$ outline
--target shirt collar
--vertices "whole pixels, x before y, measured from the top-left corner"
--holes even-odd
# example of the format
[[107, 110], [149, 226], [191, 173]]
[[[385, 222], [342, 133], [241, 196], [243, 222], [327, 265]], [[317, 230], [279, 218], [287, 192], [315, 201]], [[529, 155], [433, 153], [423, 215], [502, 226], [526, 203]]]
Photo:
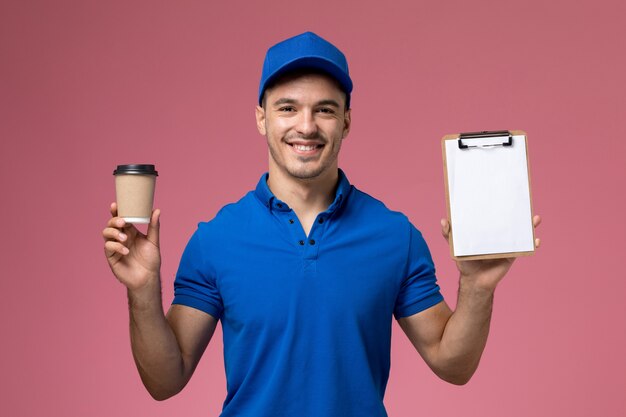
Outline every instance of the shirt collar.
[[[287, 204], [276, 198], [269, 188], [267, 181], [269, 177], [269, 173], [265, 172], [261, 177], [255, 190], [255, 195], [270, 211], [274, 210], [281, 211], [291, 211]], [[352, 188], [343, 170], [339, 169], [338, 172], [338, 185], [334, 200], [327, 210], [329, 212], [333, 212], [339, 208], [347, 198]]]

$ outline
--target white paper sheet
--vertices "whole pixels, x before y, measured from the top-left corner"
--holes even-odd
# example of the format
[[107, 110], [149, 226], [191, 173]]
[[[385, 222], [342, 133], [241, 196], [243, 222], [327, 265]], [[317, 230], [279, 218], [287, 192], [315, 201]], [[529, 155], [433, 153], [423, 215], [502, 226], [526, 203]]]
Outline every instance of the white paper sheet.
[[[457, 140], [445, 140], [453, 243], [453, 252], [455, 256], [466, 256], [498, 253], [525, 252], [534, 250], [534, 244], [525, 137], [520, 135], [513, 137], [513, 145], [509, 147], [500, 146], [459, 149]], [[463, 143], [474, 145], [486, 145], [505, 142], [509, 137], [494, 137], [489, 138], [470, 139]]]

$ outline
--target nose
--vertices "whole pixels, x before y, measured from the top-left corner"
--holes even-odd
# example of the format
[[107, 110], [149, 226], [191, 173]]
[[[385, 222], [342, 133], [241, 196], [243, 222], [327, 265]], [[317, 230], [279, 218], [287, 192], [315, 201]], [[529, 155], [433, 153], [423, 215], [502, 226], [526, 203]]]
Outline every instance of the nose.
[[317, 135], [318, 128], [315, 120], [313, 112], [308, 110], [304, 110], [299, 113], [299, 116], [297, 121], [296, 130], [303, 138], [313, 137]]

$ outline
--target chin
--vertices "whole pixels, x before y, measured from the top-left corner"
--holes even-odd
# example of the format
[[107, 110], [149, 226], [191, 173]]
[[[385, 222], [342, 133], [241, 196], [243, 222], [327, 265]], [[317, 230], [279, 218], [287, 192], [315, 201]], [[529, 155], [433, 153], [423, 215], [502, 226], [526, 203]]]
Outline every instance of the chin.
[[287, 171], [290, 176], [303, 180], [311, 180], [319, 177], [330, 168], [326, 167], [310, 167], [312, 168], [289, 169], [288, 167]]
[[297, 178], [303, 180], [307, 180], [314, 179], [320, 176], [321, 175], [321, 171], [289, 171], [289, 173], [292, 177]]

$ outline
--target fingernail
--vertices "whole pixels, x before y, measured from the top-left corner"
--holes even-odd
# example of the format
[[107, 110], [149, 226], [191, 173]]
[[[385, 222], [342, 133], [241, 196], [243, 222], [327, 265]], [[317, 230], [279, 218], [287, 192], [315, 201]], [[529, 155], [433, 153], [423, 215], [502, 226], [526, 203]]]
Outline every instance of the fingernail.
[[123, 233], [119, 233], [119, 238], [122, 240], [124, 240], [128, 237]]

